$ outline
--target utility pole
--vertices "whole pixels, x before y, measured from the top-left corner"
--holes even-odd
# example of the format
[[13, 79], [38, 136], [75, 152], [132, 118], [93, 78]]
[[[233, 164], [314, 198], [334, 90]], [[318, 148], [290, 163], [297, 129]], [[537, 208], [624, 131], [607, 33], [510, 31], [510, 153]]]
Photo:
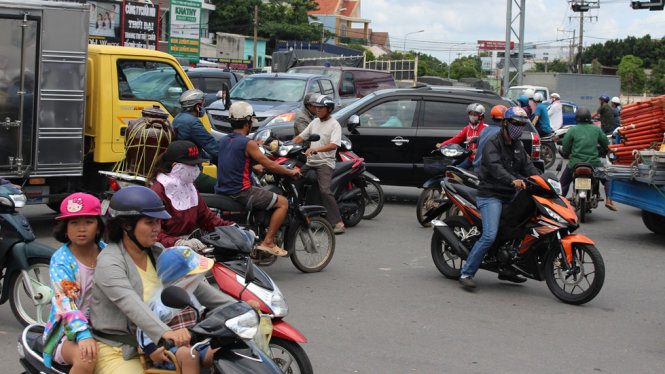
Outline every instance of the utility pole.
[[255, 5], [254, 14], [254, 26], [253, 43], [254, 41], [253, 48], [253, 66], [256, 70], [257, 66], [257, 47], [258, 25], [258, 5], [259, 4]]
[[[581, 12], [580, 16], [579, 37], [579, 42], [578, 49], [579, 57], [578, 74], [582, 74], [583, 72], [583, 59], [582, 55], [583, 51], [583, 26], [584, 16]], [[584, 1], [582, 1], [582, 6], [584, 3]]]

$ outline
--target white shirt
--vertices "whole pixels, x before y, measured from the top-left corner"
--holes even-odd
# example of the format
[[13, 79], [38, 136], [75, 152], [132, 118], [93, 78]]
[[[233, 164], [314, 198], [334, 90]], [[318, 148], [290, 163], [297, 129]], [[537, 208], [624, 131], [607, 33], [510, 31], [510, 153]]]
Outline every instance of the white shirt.
[[[317, 141], [311, 142], [310, 148], [317, 148], [325, 146], [331, 143], [341, 146], [341, 127], [336, 119], [332, 117], [323, 122], [318, 118], [316, 118], [298, 135], [305, 140], [309, 139], [310, 134], [318, 134], [321, 138]], [[307, 160], [307, 165], [312, 166], [327, 165], [334, 169], [335, 167], [335, 162], [336, 150], [335, 149], [325, 152], [318, 152], [309, 156]]]
[[550, 126], [553, 132], [561, 127], [563, 123], [562, 110], [562, 105], [559, 100], [555, 100], [548, 108], [548, 112], [550, 119]]

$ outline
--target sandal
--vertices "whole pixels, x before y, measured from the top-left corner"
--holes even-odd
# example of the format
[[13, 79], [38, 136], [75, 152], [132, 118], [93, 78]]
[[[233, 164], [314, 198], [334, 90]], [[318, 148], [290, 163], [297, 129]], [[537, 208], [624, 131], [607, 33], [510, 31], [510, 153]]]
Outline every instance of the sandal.
[[279, 247], [280, 246], [275, 245], [271, 247], [261, 244], [256, 247], [257, 250], [265, 251], [275, 256], [282, 257], [288, 255], [288, 252]]

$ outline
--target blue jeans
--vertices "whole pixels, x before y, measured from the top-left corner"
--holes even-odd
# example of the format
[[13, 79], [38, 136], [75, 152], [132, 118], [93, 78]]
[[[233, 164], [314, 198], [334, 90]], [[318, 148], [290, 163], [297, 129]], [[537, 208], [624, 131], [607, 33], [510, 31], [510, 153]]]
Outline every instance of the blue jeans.
[[503, 201], [500, 199], [492, 197], [484, 197], [478, 196], [476, 200], [482, 216], [482, 235], [473, 247], [461, 272], [463, 277], [473, 277], [478, 270], [484, 257], [494, 242], [498, 233]]

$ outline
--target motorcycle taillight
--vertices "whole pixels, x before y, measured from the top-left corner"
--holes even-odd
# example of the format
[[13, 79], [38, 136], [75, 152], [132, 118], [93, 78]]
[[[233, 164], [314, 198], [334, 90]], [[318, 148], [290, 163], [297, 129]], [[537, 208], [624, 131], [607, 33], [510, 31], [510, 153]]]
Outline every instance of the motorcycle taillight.
[[531, 133], [532, 139], [532, 150], [531, 155], [532, 159], [537, 159], [540, 157], [541, 145], [541, 140], [538, 134], [536, 133]]
[[114, 178], [108, 177], [110, 188], [115, 192], [119, 191], [121, 188], [121, 187], [117, 181]]

